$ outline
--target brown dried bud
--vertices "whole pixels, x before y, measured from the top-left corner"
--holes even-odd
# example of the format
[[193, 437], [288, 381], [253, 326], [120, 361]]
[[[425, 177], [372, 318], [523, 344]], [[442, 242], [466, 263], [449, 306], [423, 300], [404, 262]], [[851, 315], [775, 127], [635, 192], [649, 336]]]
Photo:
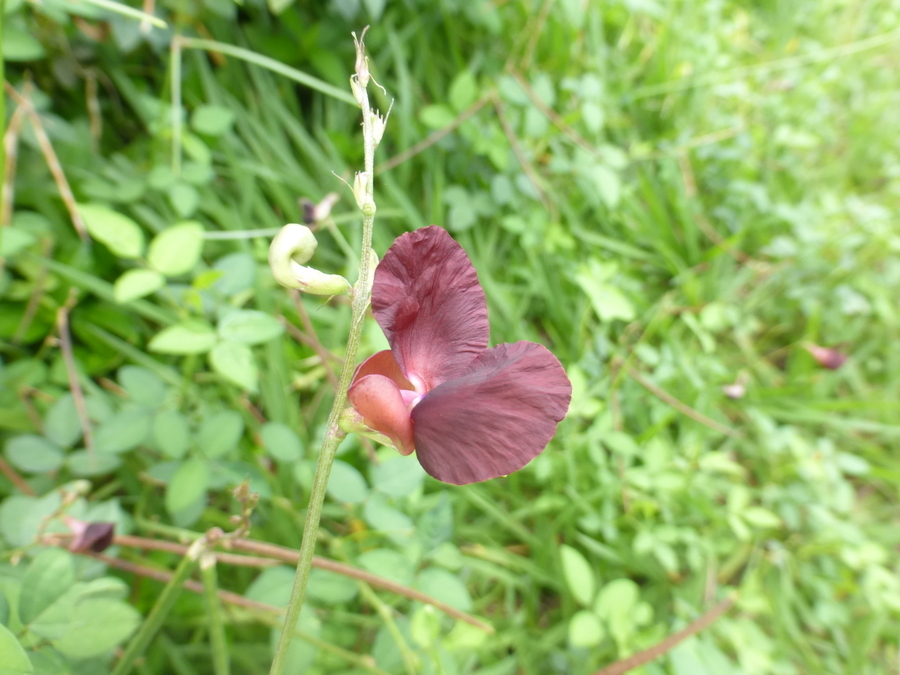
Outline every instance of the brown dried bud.
[[848, 357], [847, 355], [835, 349], [820, 346], [812, 343], [804, 344], [804, 347], [822, 367], [832, 370], [837, 370], [845, 363]]
[[75, 536], [68, 548], [73, 552], [81, 553], [89, 551], [99, 553], [107, 549], [113, 543], [115, 528], [115, 523], [109, 522], [94, 522], [90, 523], [77, 520], [73, 518], [67, 521]]

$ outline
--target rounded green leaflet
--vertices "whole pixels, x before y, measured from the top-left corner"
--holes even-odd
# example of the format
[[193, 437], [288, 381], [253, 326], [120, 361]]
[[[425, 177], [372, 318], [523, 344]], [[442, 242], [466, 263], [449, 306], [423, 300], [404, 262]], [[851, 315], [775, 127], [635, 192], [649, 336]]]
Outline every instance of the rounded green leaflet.
[[167, 276], [175, 276], [189, 272], [198, 262], [202, 250], [204, 229], [201, 223], [194, 221], [185, 221], [176, 224], [163, 231], [154, 238], [149, 246], [148, 261], [154, 269]]
[[253, 345], [266, 342], [281, 335], [284, 331], [283, 325], [271, 315], [261, 311], [253, 310], [234, 310], [225, 315], [219, 322], [217, 327], [220, 336], [224, 339], [248, 345]]
[[68, 629], [59, 639], [53, 641], [54, 646], [62, 653], [74, 659], [83, 659], [104, 654], [128, 638], [139, 627], [142, 617], [130, 604], [111, 598], [99, 597], [86, 599], [76, 604]]
[[250, 348], [241, 343], [225, 340], [217, 344], [210, 353], [209, 358], [213, 370], [230, 382], [253, 393], [258, 391], [259, 370], [254, 355]]
[[206, 415], [201, 424], [198, 435], [198, 444], [201, 451], [207, 458], [218, 458], [230, 451], [237, 445], [244, 430], [244, 423], [240, 414], [233, 410], [226, 410]]
[[165, 278], [158, 271], [146, 269], [133, 269], [125, 272], [114, 283], [113, 291], [116, 302], [123, 304], [140, 298], [155, 292], [165, 285]]
[[81, 437], [83, 432], [72, 394], [66, 393], [58, 398], [48, 412], [44, 420], [44, 433], [47, 438], [62, 447], [72, 447]]
[[153, 440], [158, 448], [169, 457], [179, 459], [184, 456], [187, 451], [190, 440], [190, 430], [188, 422], [185, 416], [177, 410], [166, 410], [157, 414], [153, 422]]
[[19, 617], [24, 624], [29, 624], [58, 599], [75, 583], [75, 571], [72, 556], [68, 551], [50, 548], [43, 551], [29, 564], [24, 576], [18, 606]]
[[107, 246], [111, 252], [122, 258], [137, 258], [143, 253], [144, 245], [144, 235], [138, 224], [132, 219], [105, 206], [94, 204], [83, 204], [78, 206], [78, 210], [90, 235]]
[[337, 501], [347, 503], [360, 503], [368, 496], [369, 489], [364, 477], [356, 468], [349, 464], [340, 460], [334, 460], [327, 488], [327, 494]]
[[578, 603], [584, 606], [589, 605], [594, 598], [595, 582], [594, 572], [586, 559], [577, 549], [564, 544], [560, 547], [560, 551], [563, 573], [570, 591]]
[[595, 647], [604, 639], [606, 632], [598, 616], [590, 610], [580, 610], [572, 616], [569, 622], [568, 631], [568, 639], [571, 646], [577, 648], [590, 648]]
[[31, 675], [34, 671], [31, 663], [25, 651], [19, 643], [14, 635], [4, 625], [0, 624], [0, 675]]
[[267, 451], [274, 458], [282, 461], [291, 462], [299, 460], [303, 454], [303, 445], [299, 437], [293, 429], [282, 423], [270, 422], [263, 425], [260, 434]]
[[183, 463], [177, 470], [167, 488], [165, 499], [167, 510], [174, 515], [191, 507], [195, 504], [205, 495], [209, 479], [209, 469], [206, 461], [199, 458], [193, 458]]
[[127, 392], [133, 401], [149, 407], [158, 407], [165, 398], [167, 391], [165, 383], [153, 372], [140, 366], [124, 366], [118, 370], [118, 380], [120, 384]]
[[16, 468], [29, 473], [39, 473], [56, 470], [62, 465], [64, 458], [62, 451], [53, 443], [43, 437], [35, 435], [23, 435], [12, 438], [6, 443], [5, 452], [8, 459]]
[[466, 587], [458, 577], [446, 570], [436, 567], [431, 567], [420, 571], [416, 581], [416, 588], [441, 601], [464, 612], [469, 612], [472, 608], [472, 603], [470, 595]]
[[199, 203], [200, 197], [196, 187], [186, 182], [177, 182], [170, 187], [168, 192], [169, 200], [180, 217], [189, 217], [194, 214]]
[[207, 323], [196, 320], [190, 320], [174, 325], [164, 329], [150, 340], [148, 350], [159, 353], [178, 355], [196, 354], [208, 352], [216, 344], [218, 337], [214, 329]]
[[385, 494], [395, 497], [403, 497], [409, 495], [422, 485], [426, 474], [417, 460], [411, 457], [396, 456], [381, 464], [373, 467], [371, 474], [372, 483], [374, 487]]
[[191, 118], [191, 125], [193, 129], [199, 133], [209, 136], [219, 136], [227, 132], [231, 127], [235, 118], [234, 112], [230, 109], [222, 106], [210, 105], [201, 105], [195, 109]]
[[144, 408], [133, 408], [117, 413], [103, 422], [97, 429], [94, 438], [95, 450], [100, 453], [109, 453], [116, 454], [130, 450], [141, 444], [148, 438], [151, 428], [152, 419], [150, 411]]

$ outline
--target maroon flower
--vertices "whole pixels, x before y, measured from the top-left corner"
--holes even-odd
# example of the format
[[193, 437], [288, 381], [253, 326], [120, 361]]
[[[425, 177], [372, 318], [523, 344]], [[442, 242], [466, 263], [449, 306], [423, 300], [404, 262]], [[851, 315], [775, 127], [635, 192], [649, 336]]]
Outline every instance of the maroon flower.
[[375, 354], [358, 366], [349, 391], [350, 402], [369, 427], [389, 437], [404, 456], [414, 452], [426, 472], [441, 481], [461, 485], [505, 475], [522, 468], [545, 448], [567, 411], [572, 388], [559, 361], [543, 345], [521, 341], [488, 349], [489, 326], [485, 296], [468, 256], [443, 228], [431, 226], [398, 237], [375, 271], [372, 304], [375, 316], [392, 348]]

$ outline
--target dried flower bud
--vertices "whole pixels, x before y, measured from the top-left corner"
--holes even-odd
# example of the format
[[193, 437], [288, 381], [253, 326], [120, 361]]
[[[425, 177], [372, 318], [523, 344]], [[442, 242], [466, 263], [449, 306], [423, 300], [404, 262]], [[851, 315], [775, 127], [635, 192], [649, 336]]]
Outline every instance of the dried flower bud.
[[837, 370], [845, 363], [848, 357], [844, 354], [835, 349], [820, 346], [812, 343], [808, 343], [803, 346], [822, 367], [832, 370]]
[[360, 209], [365, 212], [367, 203], [371, 201], [368, 193], [369, 175], [367, 172], [357, 172], [355, 175], [353, 187], [353, 193], [357, 204]]
[[355, 72], [360, 86], [364, 89], [367, 87], [370, 77], [368, 65], [368, 60], [365, 54], [364, 38], [369, 26], [365, 26], [358, 39], [355, 33], [352, 33], [356, 53]]
[[98, 553], [107, 549], [113, 542], [115, 527], [115, 523], [109, 522], [88, 522], [80, 521], [74, 518], [67, 518], [66, 523], [75, 535], [68, 548], [73, 552], [83, 553], [88, 551]]
[[330, 275], [304, 265], [312, 256], [317, 246], [317, 242], [311, 230], [303, 224], [288, 224], [280, 230], [270, 245], [269, 256], [270, 267], [277, 282], [285, 287], [297, 289], [311, 294], [331, 296], [349, 293], [351, 287], [348, 281], [339, 275]]
[[743, 398], [746, 393], [746, 386], [742, 383], [735, 383], [731, 384], [725, 385], [722, 388], [723, 393], [729, 398], [735, 400]]

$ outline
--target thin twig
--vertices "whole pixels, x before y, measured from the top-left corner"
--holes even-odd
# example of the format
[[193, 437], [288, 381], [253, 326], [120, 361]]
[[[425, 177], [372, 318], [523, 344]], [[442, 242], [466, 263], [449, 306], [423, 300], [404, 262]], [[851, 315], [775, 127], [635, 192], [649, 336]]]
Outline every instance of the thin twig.
[[7, 477], [19, 491], [28, 496], [36, 496], [36, 492], [18, 472], [0, 455], [0, 473]]
[[[312, 566], [366, 582], [370, 585], [434, 607], [451, 617], [467, 623], [489, 633], [494, 633], [494, 627], [466, 613], [456, 609], [422, 592], [346, 564], [318, 556], [313, 556]], [[277, 559], [287, 563], [295, 564], [299, 559], [299, 552], [293, 549], [248, 539], [236, 539], [227, 543], [227, 546]]]
[[6, 92], [19, 106], [23, 108], [31, 123], [37, 140], [49, 168], [78, 235], [84, 241], [89, 241], [89, 237], [81, 215], [78, 211], [75, 199], [58, 158], [40, 119], [30, 100], [24, 97], [8, 82], [4, 82]]
[[84, 443], [89, 453], [93, 454], [94, 450], [93, 435], [89, 416], [74, 357], [69, 327], [69, 314], [77, 299], [77, 291], [73, 287], [66, 302], [57, 312], [57, 327], [59, 339], [59, 344], [63, 357], [74, 405], [76, 410], [83, 433]]
[[[103, 554], [88, 552], [79, 552], [79, 554], [96, 559], [111, 567], [119, 570], [165, 583], [171, 581], [173, 575], [170, 571], [161, 570], [141, 565]], [[275, 613], [283, 613], [283, 609], [253, 600], [229, 591], [219, 590], [218, 595], [223, 601], [250, 609]], [[184, 589], [201, 595], [204, 591], [202, 583], [189, 579], [184, 582]]]
[[474, 115], [492, 99], [493, 91], [475, 102], [465, 110], [460, 113], [450, 124], [434, 132], [421, 141], [404, 151], [375, 167], [375, 175], [379, 174], [394, 168], [403, 163], [432, 146], [451, 133]]
[[652, 647], [609, 665], [597, 671], [592, 675], [620, 675], [648, 663], [665, 654], [687, 638], [700, 632], [708, 627], [727, 611], [731, 608], [736, 597], [732, 595], [714, 607], [683, 629], [671, 635]]
[[[371, 586], [395, 593], [408, 599], [430, 605], [452, 617], [490, 633], [494, 632], [493, 627], [475, 617], [454, 608], [426, 594], [393, 581], [370, 573], [347, 564], [314, 555], [312, 566], [365, 582]], [[250, 539], [237, 538], [219, 540], [224, 547], [258, 554], [254, 556], [240, 555], [219, 551], [214, 552], [218, 563], [254, 567], [266, 567], [283, 563], [296, 564], [299, 558], [299, 552], [293, 549]], [[128, 535], [115, 535], [112, 545], [147, 550], [160, 550], [182, 556], [187, 553], [189, 546], [169, 541]], [[58, 545], [67, 543], [72, 537], [66, 533], [53, 533], [45, 536], [41, 541], [47, 545]]]
[[704, 415], [662, 389], [634, 369], [628, 368], [627, 372], [635, 381], [665, 403], [669, 405], [688, 417], [718, 432], [734, 438], [741, 438], [742, 434], [738, 430], [718, 422]]
[[541, 185], [540, 177], [528, 159], [504, 111], [503, 105], [498, 96], [494, 95], [492, 101], [502, 128], [520, 165], [539, 196], [540, 200], [551, 214], [552, 220], [557, 221], [555, 208], [550, 201]]

